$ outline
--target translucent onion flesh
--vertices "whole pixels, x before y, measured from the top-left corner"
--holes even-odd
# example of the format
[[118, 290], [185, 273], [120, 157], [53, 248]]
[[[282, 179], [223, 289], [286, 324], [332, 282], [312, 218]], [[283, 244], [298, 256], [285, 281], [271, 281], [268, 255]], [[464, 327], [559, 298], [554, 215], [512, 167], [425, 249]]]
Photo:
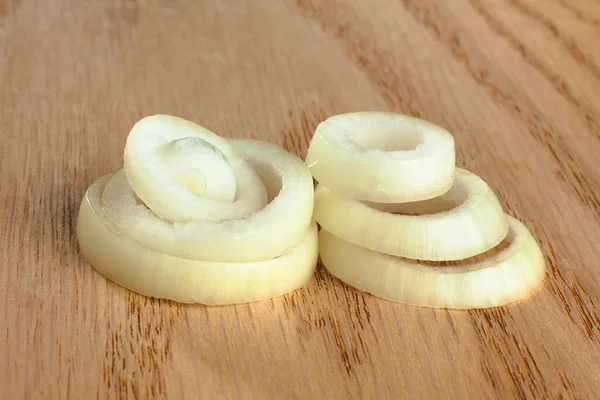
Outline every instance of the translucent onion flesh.
[[398, 203], [420, 201], [441, 195], [450, 189], [453, 180], [455, 164], [454, 139], [450, 133], [438, 126], [423, 120], [400, 114], [377, 112], [359, 112], [334, 116], [319, 124], [313, 137], [306, 158], [306, 162], [316, 180], [333, 192], [342, 193], [348, 198], [384, 203]]
[[78, 238], [83, 256], [97, 270], [109, 279], [141, 294], [183, 302], [198, 302], [208, 304], [229, 304], [255, 301], [278, 296], [298, 288], [307, 282], [315, 268], [318, 251], [316, 223], [312, 221], [314, 194], [312, 177], [308, 168], [300, 159], [271, 143], [245, 139], [224, 139], [193, 123], [171, 116], [158, 115], [144, 118], [132, 129], [126, 145], [124, 169], [100, 179], [90, 186], [81, 205], [77, 229]]
[[454, 267], [431, 266], [414, 260], [405, 259], [377, 252], [344, 241], [322, 228], [319, 235], [320, 254], [324, 265], [330, 273], [349, 285], [381, 298], [410, 305], [437, 308], [467, 309], [503, 306], [527, 297], [541, 286], [545, 275], [545, 266], [543, 254], [526, 226], [514, 218], [507, 215], [509, 230], [506, 239], [509, 246], [483, 261], [477, 261]]
[[[166, 221], [188, 221], [207, 220], [216, 222], [243, 217], [266, 206], [266, 193], [258, 176], [245, 160], [233, 151], [227, 140], [192, 122], [169, 115], [155, 115], [144, 118], [134, 125], [127, 139], [124, 156], [124, 169], [129, 183], [138, 196], [157, 216]], [[188, 185], [181, 185], [182, 175], [173, 173], [173, 170], [188, 170], [187, 178], [196, 175], [199, 179], [198, 185], [205, 189], [198, 193], [193, 192]], [[223, 187], [205, 191], [220, 184]], [[233, 201], [227, 194], [235, 193]]]
[[409, 203], [387, 204], [362, 202], [331, 191], [321, 185], [316, 189], [314, 217], [321, 226], [341, 239], [378, 252], [414, 259], [438, 261], [461, 260], [486, 252], [500, 243], [505, 237], [508, 231], [508, 224], [501, 205], [493, 192], [485, 182], [469, 171], [457, 167], [452, 188], [442, 195], [432, 199]]
[[106, 217], [101, 205], [102, 192], [112, 175], [108, 175], [93, 183], [86, 193], [80, 209], [77, 229], [80, 248], [86, 259], [98, 272], [112, 281], [140, 294], [157, 298], [163, 298], [185, 303], [200, 303], [210, 305], [219, 305], [251, 302], [277, 297], [297, 289], [309, 281], [315, 269], [318, 252], [317, 228], [315, 223], [311, 224], [301, 240], [293, 249], [279, 257], [264, 261], [250, 262], [218, 262], [191, 260], [166, 254], [145, 246], [125, 235]]
[[229, 139], [228, 143], [235, 152], [242, 156], [255, 173], [260, 174], [261, 188], [267, 191], [269, 203], [263, 208], [244, 217], [216, 222], [203, 220], [198, 221], [170, 222], [158, 217], [142, 203], [138, 203], [124, 173], [120, 171], [110, 180], [103, 194], [103, 209], [114, 225], [142, 244], [167, 254], [196, 260], [215, 261], [259, 261], [279, 256], [289, 251], [303, 238], [312, 218], [314, 199], [312, 175], [300, 159], [273, 144], [249, 139]]

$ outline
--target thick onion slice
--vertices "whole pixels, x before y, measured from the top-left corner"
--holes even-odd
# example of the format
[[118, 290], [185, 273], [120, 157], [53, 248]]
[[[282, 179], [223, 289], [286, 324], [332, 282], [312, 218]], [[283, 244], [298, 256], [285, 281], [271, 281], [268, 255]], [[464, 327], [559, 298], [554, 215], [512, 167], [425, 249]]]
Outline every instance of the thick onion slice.
[[502, 306], [526, 297], [541, 286], [545, 275], [545, 265], [543, 255], [538, 245], [524, 224], [512, 217], [507, 215], [510, 228], [506, 240], [509, 246], [483, 261], [455, 267], [442, 267], [430, 266], [414, 261], [372, 251], [341, 240], [326, 230], [321, 229], [319, 242], [321, 258], [325, 266], [330, 273], [349, 285], [378, 297], [405, 304], [435, 308], [469, 309]]
[[[110, 174], [93, 183], [86, 193], [80, 209], [77, 231], [81, 250], [84, 256], [96, 270], [109, 279], [135, 292], [152, 297], [163, 298], [185, 303], [222, 304], [244, 303], [272, 298], [292, 291], [306, 284], [312, 276], [316, 263], [318, 251], [318, 239], [316, 223], [312, 223], [301, 240], [293, 249], [277, 258], [254, 262], [218, 262], [191, 260], [166, 254], [145, 246], [127, 236], [108, 219], [102, 208], [101, 197], [107, 183], [111, 178]], [[232, 245], [231, 252], [236, 250]]]
[[153, 115], [142, 119], [134, 125], [127, 139], [124, 157], [124, 169], [129, 183], [141, 200], [160, 218], [167, 221], [207, 220], [216, 222], [243, 217], [266, 206], [266, 193], [257, 174], [242, 157], [232, 151], [227, 140], [192, 122], [169, 115]]
[[87, 191], [81, 205], [77, 229], [82, 256], [100, 273], [111, 280], [144, 295], [189, 303], [222, 304], [242, 303], [275, 297], [296, 289], [306, 283], [314, 270], [318, 253], [318, 236], [316, 224], [312, 219], [314, 200], [313, 179], [308, 168], [302, 160], [272, 143], [246, 139], [224, 139], [189, 121], [166, 115], [155, 115], [141, 120], [132, 129], [126, 144], [124, 168], [95, 182]]
[[211, 221], [168, 222], [158, 217], [142, 204], [136, 201], [135, 194], [122, 171], [117, 172], [109, 182], [102, 196], [102, 206], [107, 217], [111, 220], [115, 227], [142, 244], [155, 250], [175, 256], [197, 260], [214, 261], [259, 261], [277, 257], [291, 250], [304, 237], [312, 218], [314, 199], [312, 175], [300, 159], [272, 143], [246, 139], [229, 139], [228, 143], [235, 152], [244, 158], [253, 171], [260, 177], [261, 187], [268, 192], [270, 202], [262, 209], [241, 218], [217, 222]]
[[315, 194], [314, 218], [324, 228], [341, 239], [378, 252], [414, 259], [437, 261], [461, 260], [486, 252], [500, 243], [505, 237], [508, 231], [508, 223], [501, 205], [493, 192], [485, 182], [474, 174], [466, 170], [457, 168], [451, 189], [438, 197], [418, 202], [391, 204], [373, 203], [366, 204], [331, 191], [327, 187], [319, 186]]
[[450, 133], [438, 126], [423, 120], [399, 114], [379, 112], [359, 112], [333, 116], [319, 124], [311, 141], [306, 160], [315, 179], [332, 191], [354, 199], [385, 203], [398, 203], [420, 201], [438, 196], [449, 190], [452, 184], [455, 165], [454, 139]]

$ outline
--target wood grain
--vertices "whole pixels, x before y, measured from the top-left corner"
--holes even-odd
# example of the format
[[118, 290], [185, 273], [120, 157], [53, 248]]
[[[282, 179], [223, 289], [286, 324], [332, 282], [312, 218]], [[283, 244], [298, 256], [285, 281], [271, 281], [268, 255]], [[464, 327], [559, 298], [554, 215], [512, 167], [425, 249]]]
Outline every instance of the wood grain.
[[[431, 398], [597, 398], [600, 391], [600, 167], [600, 6], [594, 0], [288, 0], [284, 1], [104, 0], [0, 0], [1, 257], [0, 280], [0, 399], [161, 398], [180, 399]], [[546, 255], [548, 273], [544, 288], [528, 300], [505, 308], [467, 312], [421, 309], [385, 302], [347, 287], [320, 268], [308, 286], [273, 301], [229, 307], [185, 306], [135, 295], [99, 276], [79, 255], [74, 231], [79, 204], [86, 187], [100, 176], [120, 168], [125, 138], [133, 124], [145, 114], [167, 113], [193, 120], [224, 136], [270, 140], [303, 158], [317, 122], [337, 113], [363, 110], [388, 110], [412, 114], [444, 126], [456, 136], [458, 163], [483, 177], [497, 193], [507, 211], [527, 223]]]

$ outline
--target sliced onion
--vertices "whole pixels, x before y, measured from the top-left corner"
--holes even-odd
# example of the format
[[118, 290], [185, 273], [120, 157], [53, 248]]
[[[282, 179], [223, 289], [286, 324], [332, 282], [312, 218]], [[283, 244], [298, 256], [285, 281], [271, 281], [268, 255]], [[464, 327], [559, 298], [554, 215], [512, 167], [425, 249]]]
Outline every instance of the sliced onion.
[[441, 127], [419, 119], [400, 114], [377, 112], [359, 112], [333, 116], [319, 124], [311, 141], [306, 160], [315, 179], [330, 190], [354, 199], [385, 203], [412, 202], [436, 197], [448, 191], [452, 185], [455, 163], [454, 141], [452, 135]]
[[[155, 115], [141, 119], [133, 128], [128, 137], [125, 149], [124, 166], [128, 182], [142, 201], [158, 216], [167, 221], [207, 220], [216, 222], [243, 217], [266, 206], [266, 194], [258, 176], [244, 159], [231, 150], [229, 143], [224, 139], [192, 122], [168, 115]], [[184, 185], [180, 182], [195, 175], [201, 178], [195, 181], [203, 189], [200, 193], [190, 190], [190, 184]], [[235, 194], [235, 200], [231, 199], [231, 194]], [[187, 171], [187, 176], [181, 174]]]
[[153, 249], [175, 256], [197, 260], [216, 261], [258, 261], [277, 257], [291, 250], [303, 238], [312, 218], [314, 199], [312, 176], [302, 161], [274, 144], [252, 140], [230, 138], [229, 142], [233, 149], [248, 162], [254, 172], [260, 175], [262, 189], [266, 187], [270, 193], [269, 204], [261, 210], [250, 214], [243, 218], [227, 220], [218, 222], [210, 221], [168, 222], [158, 217], [142, 204], [136, 203], [135, 194], [123, 172], [118, 171], [108, 183], [102, 198], [102, 205], [106, 215], [116, 227], [126, 232], [128, 236]]
[[343, 241], [324, 229], [320, 231], [320, 252], [323, 263], [330, 273], [349, 285], [384, 299], [411, 305], [438, 308], [469, 309], [502, 306], [525, 298], [541, 286], [545, 275], [545, 265], [543, 255], [538, 245], [524, 224], [507, 215], [510, 228], [506, 239], [510, 246], [483, 261], [454, 267], [437, 267], [406, 259], [380, 253]]
[[125, 169], [100, 179], [90, 186], [81, 205], [77, 231], [82, 254], [95, 269], [113, 281], [141, 294], [184, 302], [199, 302], [207, 304], [228, 304], [261, 300], [286, 293], [305, 284], [314, 270], [318, 251], [316, 223], [312, 221], [314, 197], [312, 177], [308, 168], [300, 159], [271, 143], [241, 139], [223, 139], [199, 126], [175, 117], [160, 115], [144, 118], [133, 128], [126, 145]]
[[439, 261], [461, 260], [486, 252], [500, 243], [505, 237], [508, 231], [508, 224], [501, 205], [493, 192], [485, 182], [469, 171], [457, 167], [452, 188], [441, 196], [420, 202], [392, 204], [372, 203], [368, 204], [331, 191], [321, 185], [316, 191], [314, 217], [321, 226], [341, 239], [378, 252], [415, 259]]
[[145, 246], [127, 236], [106, 217], [101, 205], [101, 195], [112, 175], [108, 175], [98, 180], [90, 186], [81, 205], [77, 229], [81, 251], [88, 262], [100, 273], [112, 281], [140, 294], [186, 303], [221, 304], [243, 303], [273, 298], [295, 290], [309, 281], [315, 269], [318, 251], [318, 244], [316, 223], [312, 223], [302, 239], [293, 249], [277, 258], [263, 261], [249, 262], [218, 262], [191, 260], [166, 254]]
[[[315, 196], [314, 218], [322, 228], [320, 235], [320, 253], [324, 264], [331, 273], [350, 285], [386, 299], [419, 306], [454, 308], [477, 308], [503, 305], [525, 297], [541, 285], [545, 269], [543, 257], [537, 244], [525, 226], [505, 213], [495, 194], [485, 182], [471, 172], [455, 167], [454, 141], [449, 132], [426, 121], [392, 113], [364, 112], [334, 116], [320, 124], [310, 144], [306, 161], [319, 184]], [[438, 261], [464, 261], [465, 265], [454, 267], [433, 266], [417, 260]], [[500, 249], [503, 238], [511, 244], [505, 251]], [[475, 261], [473, 257], [487, 255], [486, 261]], [[490, 255], [496, 249], [498, 254]]]

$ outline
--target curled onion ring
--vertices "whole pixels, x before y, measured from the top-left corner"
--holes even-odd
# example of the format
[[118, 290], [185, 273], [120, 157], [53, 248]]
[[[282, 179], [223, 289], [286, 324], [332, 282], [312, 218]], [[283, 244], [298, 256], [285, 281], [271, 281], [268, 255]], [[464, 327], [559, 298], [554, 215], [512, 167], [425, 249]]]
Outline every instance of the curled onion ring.
[[316, 225], [312, 220], [314, 193], [311, 173], [302, 161], [274, 144], [248, 139], [223, 139], [196, 124], [171, 116], [159, 115], [145, 118], [136, 124], [127, 141], [125, 156], [125, 169], [99, 179], [88, 190], [81, 205], [77, 229], [81, 252], [93, 267], [109, 279], [141, 294], [184, 302], [199, 302], [207, 304], [226, 304], [255, 301], [278, 296], [298, 288], [307, 282], [314, 271], [318, 251]]

